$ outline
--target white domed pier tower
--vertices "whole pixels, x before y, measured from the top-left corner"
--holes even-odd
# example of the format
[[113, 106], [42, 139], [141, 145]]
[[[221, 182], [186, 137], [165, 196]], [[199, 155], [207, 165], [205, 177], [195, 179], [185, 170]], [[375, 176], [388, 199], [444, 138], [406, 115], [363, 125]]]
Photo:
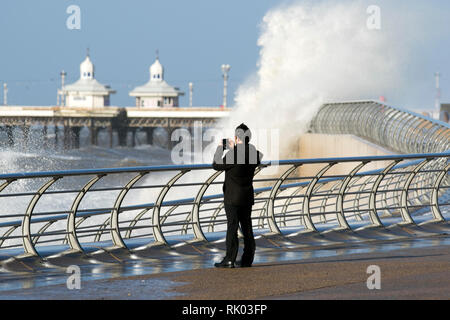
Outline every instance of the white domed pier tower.
[[64, 86], [58, 93], [66, 98], [61, 101], [66, 101], [66, 107], [72, 107], [100, 108], [110, 105], [110, 95], [116, 92], [109, 87], [109, 86], [101, 84], [95, 79], [95, 69], [88, 52], [85, 60], [80, 65], [80, 76], [79, 80], [72, 84]]
[[150, 72], [150, 80], [145, 85], [139, 86], [132, 90], [129, 94], [131, 97], [135, 97], [137, 107], [179, 107], [179, 96], [185, 95], [178, 88], [170, 86], [164, 79], [164, 69], [157, 56], [155, 61], [151, 66], [149, 70]]

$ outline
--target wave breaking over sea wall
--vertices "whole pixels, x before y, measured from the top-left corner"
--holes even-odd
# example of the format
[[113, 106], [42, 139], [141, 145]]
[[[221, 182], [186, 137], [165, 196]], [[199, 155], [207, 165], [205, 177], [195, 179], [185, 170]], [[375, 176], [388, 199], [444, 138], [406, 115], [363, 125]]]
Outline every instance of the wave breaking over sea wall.
[[236, 94], [232, 116], [221, 126], [232, 129], [244, 121], [252, 130], [279, 131], [279, 147], [266, 150], [266, 159], [278, 159], [292, 155], [292, 149], [297, 150], [297, 138], [308, 130], [308, 125], [322, 103], [330, 101], [368, 99], [376, 99], [385, 95], [393, 97], [412, 82], [407, 80], [407, 68], [410, 58], [410, 54], [416, 45], [413, 36], [408, 35], [408, 22], [415, 18], [410, 14], [397, 17], [394, 23], [392, 12], [396, 12], [395, 4], [387, 4], [380, 8], [380, 29], [375, 29], [368, 27], [368, 20], [373, 18], [367, 1], [299, 1], [282, 5], [267, 12], [261, 23], [261, 33], [257, 43], [260, 48], [258, 71], [240, 86]]

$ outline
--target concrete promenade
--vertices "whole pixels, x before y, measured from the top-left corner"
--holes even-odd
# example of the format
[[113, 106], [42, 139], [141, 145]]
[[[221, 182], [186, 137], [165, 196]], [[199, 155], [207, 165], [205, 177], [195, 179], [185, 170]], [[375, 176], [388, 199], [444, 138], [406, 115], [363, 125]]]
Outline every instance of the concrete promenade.
[[[256, 265], [252, 268], [219, 270], [214, 268], [173, 273], [168, 276], [170, 280], [184, 284], [171, 290], [184, 294], [177, 299], [231, 299], [235, 300], [248, 299], [450, 299], [450, 246], [434, 247], [415, 249], [396, 250], [388, 252], [365, 254], [355, 254], [336, 257], [309, 259], [302, 261], [294, 261]], [[381, 270], [381, 290], [369, 290], [366, 283], [369, 276], [366, 272], [369, 265], [378, 265]]]
[[[212, 300], [304, 299], [450, 299], [450, 245], [445, 240], [442, 245], [428, 246], [321, 257], [292, 260], [258, 263], [251, 268], [219, 269], [209, 267], [183, 271], [121, 277], [83, 282], [81, 290], [68, 290], [65, 284], [8, 291], [0, 291], [0, 299], [71, 299], [78, 300], [101, 299], [165, 299]], [[380, 266], [381, 276], [381, 290], [369, 290], [366, 283], [369, 276], [366, 269], [371, 265]]]

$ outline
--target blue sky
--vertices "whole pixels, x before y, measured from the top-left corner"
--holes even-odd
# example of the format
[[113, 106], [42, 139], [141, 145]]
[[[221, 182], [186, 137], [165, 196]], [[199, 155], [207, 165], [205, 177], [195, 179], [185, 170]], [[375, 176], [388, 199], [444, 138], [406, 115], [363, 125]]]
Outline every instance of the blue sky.
[[[1, 0], [0, 5], [0, 39], [1, 43], [0, 64], [0, 81], [9, 83], [8, 104], [47, 105], [56, 103], [56, 90], [60, 83], [59, 74], [62, 68], [68, 73], [67, 83], [78, 80], [80, 62], [84, 59], [87, 46], [96, 68], [96, 77], [101, 83], [109, 85], [118, 92], [110, 98], [113, 105], [133, 105], [135, 101], [127, 94], [133, 87], [147, 82], [149, 77], [148, 69], [155, 59], [155, 50], [159, 50], [160, 60], [165, 68], [165, 78], [169, 84], [179, 87], [186, 93], [181, 99], [181, 105], [188, 105], [188, 81], [194, 82], [194, 105], [221, 105], [223, 79], [220, 66], [225, 63], [231, 65], [229, 85], [231, 93], [249, 75], [256, 70], [258, 51], [256, 43], [259, 31], [258, 26], [266, 11], [279, 2], [272, 0], [244, 1], [218, 1], [204, 0], [182, 1], [169, 0], [159, 1], [130, 0], [126, 1], [86, 0], [63, 1], [59, 0], [27, 1], [23, 0]], [[66, 26], [66, 21], [69, 16], [66, 12], [67, 7], [74, 4], [81, 8], [81, 30], [69, 30]]]
[[[149, 76], [148, 69], [155, 58], [155, 50], [159, 50], [160, 59], [165, 68], [165, 77], [168, 83], [178, 87], [187, 94], [180, 101], [181, 106], [188, 105], [188, 81], [194, 82], [194, 105], [203, 106], [221, 105], [223, 81], [220, 66], [224, 63], [230, 64], [230, 101], [239, 85], [257, 71], [258, 53], [257, 39], [260, 33], [260, 23], [267, 10], [289, 1], [266, 0], [236, 1], [195, 0], [187, 1], [177, 0], [151, 1], [139, 0], [117, 1], [95, 0], [45, 0], [41, 1], [23, 0], [1, 0], [0, 5], [0, 82], [8, 82], [8, 101], [10, 105], [48, 105], [56, 103], [56, 91], [60, 84], [59, 72], [63, 69], [68, 73], [67, 84], [79, 78], [79, 64], [84, 58], [88, 46], [96, 69], [96, 77], [101, 83], [111, 85], [117, 92], [111, 99], [111, 105], [127, 106], [134, 105], [134, 100], [127, 95], [131, 89], [146, 82]], [[388, 13], [392, 20], [397, 15], [409, 15], [413, 9], [415, 14], [424, 9], [420, 20], [409, 30], [426, 29], [430, 39], [417, 39], [419, 48], [414, 59], [418, 64], [411, 66], [411, 77], [419, 78], [407, 102], [414, 100], [419, 105], [434, 104], [434, 85], [433, 72], [441, 70], [442, 100], [450, 101], [450, 41], [448, 17], [449, 1], [413, 1], [396, 0], [396, 11]], [[66, 10], [69, 5], [78, 5], [81, 10], [81, 30], [69, 30], [66, 26], [67, 15]], [[368, 1], [369, 5], [388, 1]], [[411, 7], [412, 1], [417, 5]]]

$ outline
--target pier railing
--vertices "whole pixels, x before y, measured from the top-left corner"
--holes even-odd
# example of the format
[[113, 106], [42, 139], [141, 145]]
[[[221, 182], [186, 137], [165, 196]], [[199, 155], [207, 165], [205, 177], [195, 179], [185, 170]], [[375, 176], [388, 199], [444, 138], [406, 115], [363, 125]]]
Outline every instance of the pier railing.
[[[0, 175], [0, 252], [11, 250], [23, 256], [39, 256], [40, 248], [46, 245], [59, 245], [61, 251], [83, 252], [89, 247], [110, 245], [115, 248], [133, 249], [138, 246], [172, 245], [178, 241], [208, 241], [214, 233], [226, 230], [226, 219], [221, 188], [224, 174], [213, 170], [210, 164], [198, 165], [160, 166], [6, 174]], [[270, 234], [279, 234], [291, 231], [320, 232], [327, 229], [353, 229], [364, 225], [370, 227], [383, 227], [386, 220], [397, 219], [397, 223], [414, 224], [429, 221], [445, 221], [450, 209], [449, 186], [450, 152], [442, 153], [371, 157], [286, 160], [263, 163], [256, 171], [254, 179], [255, 202], [252, 213], [254, 231]], [[303, 167], [316, 174], [303, 175]]]

